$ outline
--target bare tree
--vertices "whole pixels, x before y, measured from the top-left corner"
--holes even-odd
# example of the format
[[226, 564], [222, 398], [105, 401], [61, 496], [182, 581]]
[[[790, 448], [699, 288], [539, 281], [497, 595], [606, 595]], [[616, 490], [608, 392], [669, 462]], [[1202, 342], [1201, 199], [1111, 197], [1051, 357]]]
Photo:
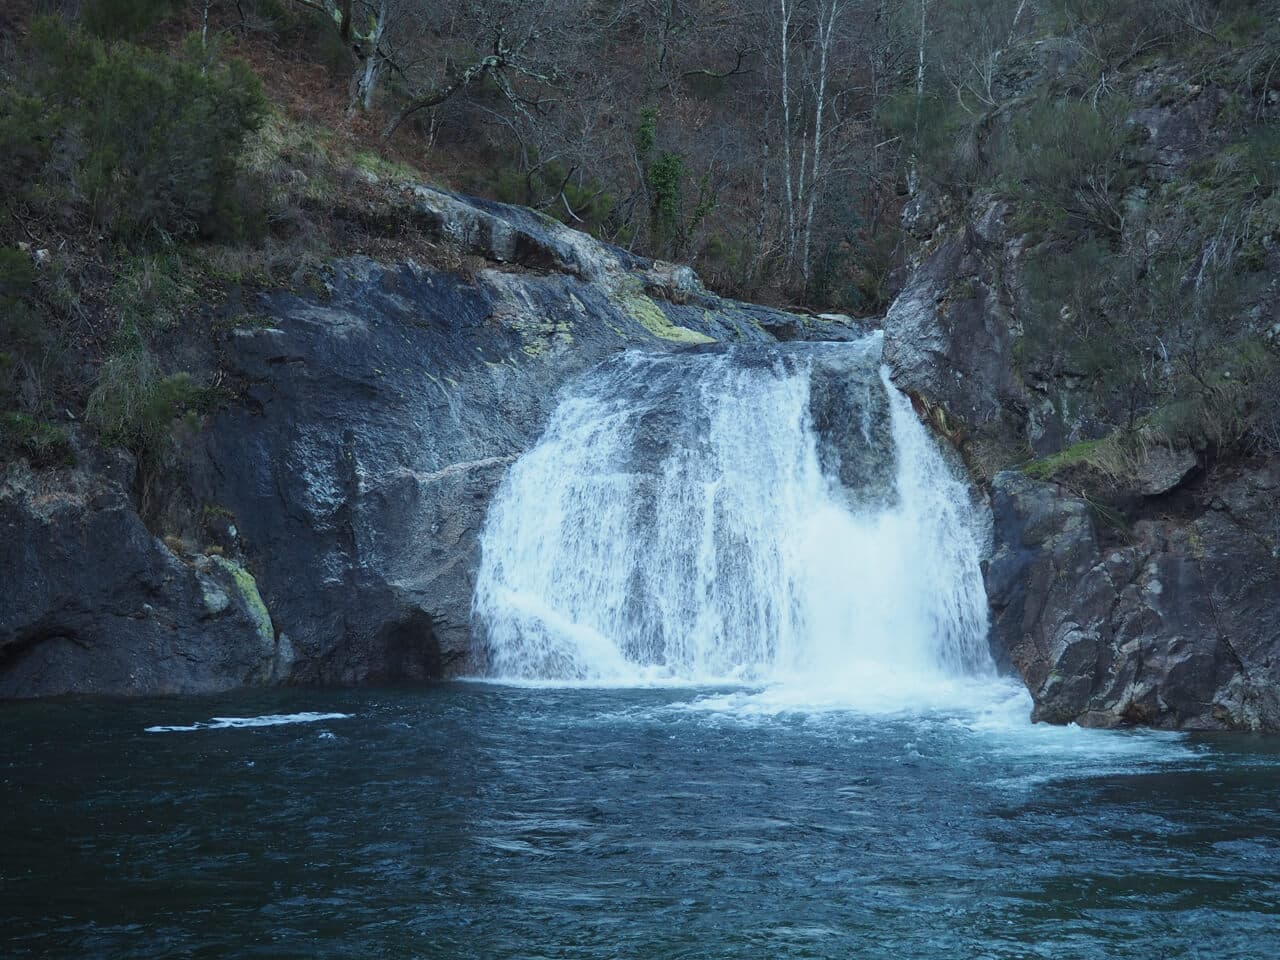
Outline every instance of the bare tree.
[[422, 14], [425, 0], [293, 0], [296, 4], [317, 12], [333, 25], [343, 43], [349, 45], [358, 60], [352, 79], [349, 107], [351, 113], [371, 110], [380, 73], [387, 64], [395, 62], [394, 47], [406, 40], [400, 33], [410, 31]]
[[508, 103], [517, 110], [526, 110], [529, 104], [516, 87], [524, 81], [547, 86], [555, 81], [555, 70], [541, 68], [539, 59], [553, 43], [547, 41], [571, 33], [572, 15], [577, 5], [567, 0], [543, 0], [537, 3], [523, 3], [518, 0], [490, 0], [486, 2], [464, 3], [451, 20], [451, 26], [461, 31], [470, 48], [464, 61], [445, 63], [444, 76], [437, 74], [417, 80], [422, 92], [412, 97], [386, 125], [382, 135], [388, 139], [412, 116], [442, 104], [486, 79], [494, 81]]

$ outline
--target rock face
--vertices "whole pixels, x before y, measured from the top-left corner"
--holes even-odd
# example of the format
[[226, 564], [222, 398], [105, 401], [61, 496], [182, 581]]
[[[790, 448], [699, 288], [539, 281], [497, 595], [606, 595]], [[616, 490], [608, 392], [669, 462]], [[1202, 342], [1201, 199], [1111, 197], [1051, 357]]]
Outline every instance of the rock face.
[[420, 229], [445, 249], [489, 263], [470, 276], [416, 265], [348, 259], [330, 265], [321, 289], [263, 294], [220, 339], [221, 373], [238, 397], [205, 425], [185, 466], [188, 499], [225, 557], [198, 552], [181, 560], [145, 528], [128, 497], [129, 481], [90, 468], [52, 493], [38, 490], [19, 464], [0, 468], [0, 570], [17, 572], [0, 599], [0, 697], [68, 692], [143, 693], [194, 692], [273, 682], [321, 683], [433, 677], [482, 668], [483, 654], [470, 644], [469, 617], [479, 531], [489, 499], [508, 464], [535, 441], [564, 381], [621, 349], [673, 350], [702, 344], [855, 338], [864, 332], [845, 318], [814, 318], [728, 301], [708, 293], [689, 269], [641, 260], [527, 211], [418, 186], [411, 191]]
[[[484, 669], [484, 652], [471, 641], [470, 610], [484, 512], [508, 465], [536, 440], [564, 382], [620, 350], [720, 349], [722, 344], [854, 339], [867, 331], [842, 316], [809, 317], [721, 299], [707, 292], [689, 269], [641, 260], [525, 211], [418, 186], [409, 191], [421, 230], [452, 255], [484, 260], [467, 274], [409, 263], [337, 260], [309, 290], [262, 293], [213, 343], [236, 399], [212, 417], [186, 453], [181, 484], [204, 529], [198, 544], [163, 541], [143, 525], [131, 497], [133, 466], [83, 445], [77, 469], [34, 473], [21, 463], [0, 466], [0, 698], [79, 692], [138, 694], [202, 692], [269, 683], [340, 683], [437, 677]], [[1155, 450], [1129, 494], [1138, 520], [1122, 534], [1108, 527], [1091, 503], [1055, 484], [1005, 471], [992, 483], [993, 551], [986, 570], [996, 657], [1032, 690], [1036, 720], [1102, 726], [1138, 723], [1170, 728], [1280, 729], [1280, 462], [1261, 462], [1206, 477], [1193, 451]], [[1016, 314], [1008, 287], [1019, 257], [1017, 241], [1006, 238], [1001, 204], [988, 204], [961, 233], [944, 234], [912, 275], [885, 320], [884, 357], [897, 383], [971, 427], [1012, 422], [1037, 452], [1054, 451], [1090, 424], [1055, 387], [1015, 370]], [[847, 358], [815, 360], [810, 405], [824, 463], [860, 501], [892, 489], [888, 417], [866, 374], [880, 359], [869, 353], [850, 377]]]
[[888, 501], [895, 497], [896, 460], [888, 401], [876, 378], [879, 356], [869, 356], [862, 364], [820, 354], [815, 357], [810, 376], [810, 413], [819, 442], [818, 450], [825, 472], [840, 479], [840, 485], [858, 506]]
[[123, 694], [198, 693], [276, 681], [287, 675], [292, 654], [276, 637], [253, 578], [239, 565], [216, 555], [181, 560], [145, 528], [124, 491], [131, 464], [121, 463], [103, 473], [77, 471], [42, 477], [11, 467], [0, 486], [0, 568], [7, 578], [0, 596], [0, 697], [23, 697], [77, 692]]
[[1040, 483], [1013, 471], [998, 475], [993, 492], [996, 550], [985, 576], [993, 614], [993, 649], [1022, 677], [1035, 698], [1035, 720], [1108, 727], [1134, 723], [1180, 729], [1280, 730], [1280, 495], [1280, 464], [1270, 462], [1239, 470], [1194, 494], [1177, 516], [1138, 521], [1125, 542], [1111, 544], [1088, 503], [1053, 484]]
[[1001, 281], [1006, 253], [1002, 220], [1004, 206], [993, 203], [976, 222], [941, 242], [911, 274], [904, 288], [891, 305], [884, 320], [884, 358], [898, 387], [944, 404], [949, 411], [971, 425], [984, 424], [999, 416], [1003, 407], [1021, 402], [1021, 390], [1013, 374], [1012, 351], [1017, 332], [1011, 326], [1007, 297]]
[[[1136, 379], [1090, 376], [1043, 337], [1047, 304], [1036, 302], [1037, 270], [1059, 248], [1040, 246], [1044, 233], [1029, 229], [1021, 201], [982, 193], [960, 198], [914, 196], [903, 210], [903, 226], [923, 245], [884, 321], [884, 359], [896, 384], [914, 395], [943, 433], [961, 449], [973, 474], [990, 491], [995, 523], [987, 579], [993, 626], [992, 652], [1029, 685], [1038, 721], [1106, 726], [1137, 724], [1189, 729], [1280, 729], [1280, 563], [1275, 460], [1241, 462], [1247, 451], [1277, 449], [1268, 439], [1223, 445], [1208, 428], [1175, 428], [1177, 405], [1154, 387], [1127, 415], [1124, 392]], [[1169, 240], [1177, 229], [1164, 186], [1212, 192], [1195, 168], [1228, 146], [1230, 126], [1219, 121], [1231, 98], [1223, 90], [1191, 83], [1173, 67], [1150, 65], [1126, 78], [1134, 102], [1126, 136], [1132, 186], [1123, 194], [1125, 243], [1135, 249]], [[1247, 333], [1274, 342], [1270, 326], [1280, 300], [1270, 246], [1250, 269], [1259, 285], [1232, 321], [1245, 345]], [[1160, 337], [1160, 378], [1176, 378], [1203, 330], [1185, 322]], [[1072, 491], [1004, 469], [1036, 458], [1036, 475], [1070, 480]], [[1050, 75], [1080, 52], [1043, 48]], [[1064, 325], [1075, 321], [1065, 300], [1055, 314]], [[1215, 241], [1199, 238], [1207, 252]]]

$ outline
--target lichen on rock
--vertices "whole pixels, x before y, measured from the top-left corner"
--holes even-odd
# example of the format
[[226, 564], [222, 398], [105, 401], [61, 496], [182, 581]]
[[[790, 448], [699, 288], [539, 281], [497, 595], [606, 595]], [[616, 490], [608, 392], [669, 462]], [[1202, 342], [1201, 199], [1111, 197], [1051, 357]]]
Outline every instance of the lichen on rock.
[[256, 627], [259, 639], [265, 644], [274, 645], [275, 633], [269, 611], [260, 594], [256, 580], [249, 571], [239, 564], [222, 556], [213, 556], [208, 559], [211, 565], [229, 575], [240, 600]]
[[703, 344], [715, 342], [715, 338], [691, 329], [673, 323], [656, 301], [646, 294], [640, 284], [628, 276], [619, 286], [616, 298], [626, 313], [652, 335], [661, 339], [682, 344]]

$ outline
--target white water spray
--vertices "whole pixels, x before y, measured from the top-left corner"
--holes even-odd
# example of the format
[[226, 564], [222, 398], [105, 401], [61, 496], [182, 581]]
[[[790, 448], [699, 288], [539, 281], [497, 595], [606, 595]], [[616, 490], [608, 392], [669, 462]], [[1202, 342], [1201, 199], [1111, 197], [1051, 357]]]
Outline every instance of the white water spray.
[[[621, 684], [663, 681], [704, 683], [763, 682], [815, 699], [855, 702], [911, 699], [922, 688], [992, 673], [986, 646], [986, 605], [979, 571], [980, 529], [965, 486], [878, 365], [880, 340], [877, 335], [855, 344], [742, 349], [712, 354], [625, 355], [603, 365], [567, 391], [539, 443], [512, 467], [489, 510], [474, 609], [489, 648], [492, 678]], [[837, 370], [847, 440], [836, 450], [814, 429], [814, 364]]]

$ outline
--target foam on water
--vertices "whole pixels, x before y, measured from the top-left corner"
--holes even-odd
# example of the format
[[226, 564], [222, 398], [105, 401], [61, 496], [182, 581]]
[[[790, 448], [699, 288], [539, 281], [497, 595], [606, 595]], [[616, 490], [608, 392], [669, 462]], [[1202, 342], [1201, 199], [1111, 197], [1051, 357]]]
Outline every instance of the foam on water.
[[846, 743], [896, 737], [902, 763], [991, 763], [1001, 771], [991, 785], [1018, 791], [1050, 780], [1158, 770], [1173, 765], [1184, 768], [1206, 762], [1206, 748], [1178, 732], [1139, 729], [1120, 731], [1028, 723], [1032, 702], [1024, 686], [1010, 678], [957, 678], [930, 691], [918, 686], [910, 703], [895, 702], [890, 694], [870, 700], [833, 691], [828, 697], [815, 696], [813, 689], [780, 683], [758, 687], [701, 691], [692, 697], [596, 717], [594, 723], [628, 722], [641, 724], [680, 722], [761, 729], [801, 726], [809, 736], [829, 738]]
[[145, 732], [152, 733], [183, 732], [237, 728], [252, 728], [316, 722], [330, 720], [349, 719], [352, 715], [339, 713], [303, 712], [293, 714], [267, 715], [252, 717], [215, 717], [205, 722], [199, 722], [189, 725], [159, 725], [145, 728]]
[[[997, 675], [986, 648], [987, 610], [980, 570], [986, 528], [964, 480], [878, 364], [880, 337], [853, 344], [714, 354], [626, 355], [602, 366], [567, 391], [539, 443], [512, 466], [489, 511], [474, 609], [490, 653], [489, 681], [539, 687], [692, 687], [695, 693], [637, 713], [629, 719], [742, 724], [803, 723], [846, 741], [902, 728], [904, 762], [926, 762], [938, 750], [998, 759], [1013, 787], [1047, 778], [1196, 761], [1196, 751], [1180, 734], [1114, 732], [1030, 724], [1031, 698], [1019, 683]], [[864, 443], [835, 464], [823, 457], [811, 407], [814, 364], [844, 362], [848, 422], [859, 426]], [[844, 485], [842, 467], [853, 466], [852, 476], [875, 476], [887, 455], [886, 488]]]

